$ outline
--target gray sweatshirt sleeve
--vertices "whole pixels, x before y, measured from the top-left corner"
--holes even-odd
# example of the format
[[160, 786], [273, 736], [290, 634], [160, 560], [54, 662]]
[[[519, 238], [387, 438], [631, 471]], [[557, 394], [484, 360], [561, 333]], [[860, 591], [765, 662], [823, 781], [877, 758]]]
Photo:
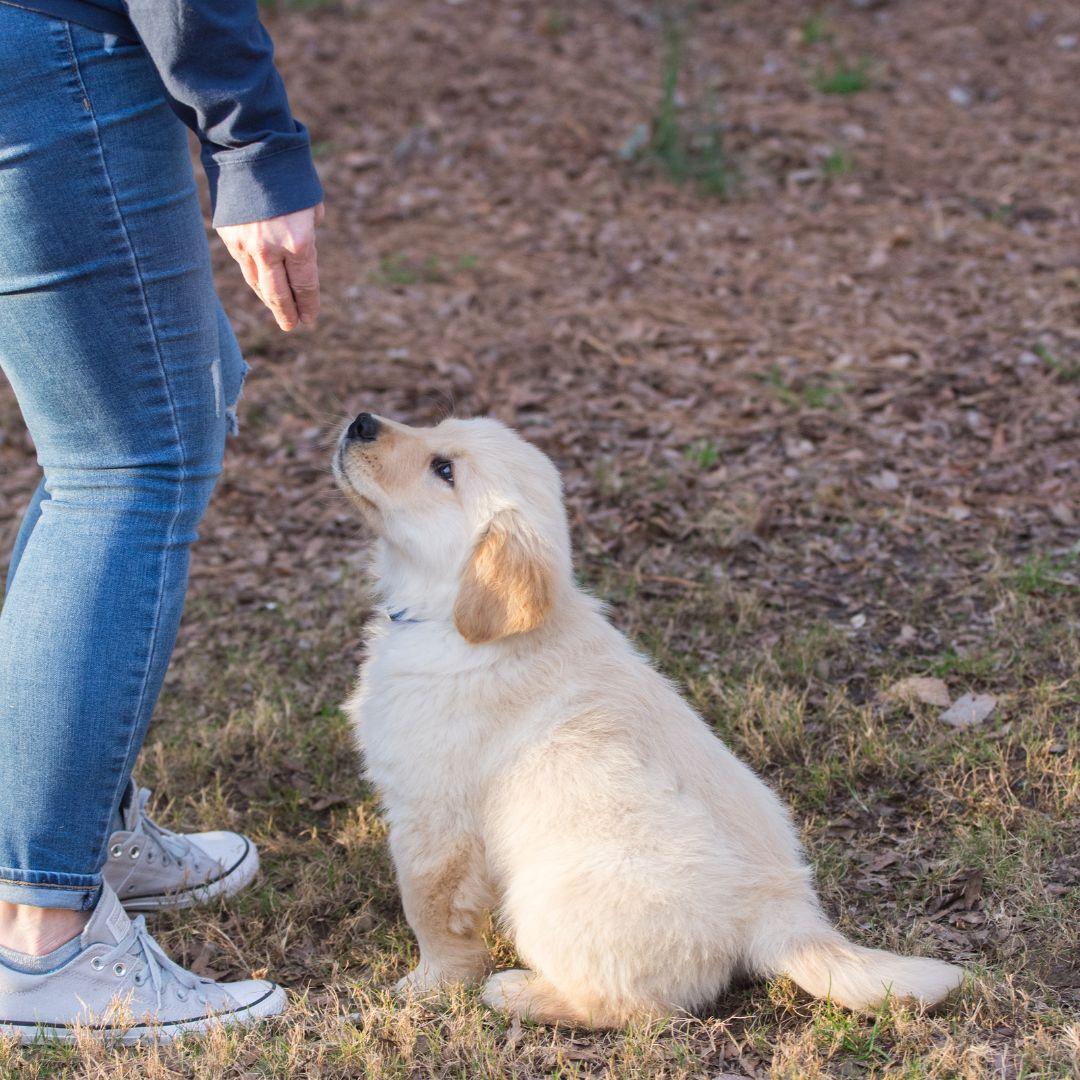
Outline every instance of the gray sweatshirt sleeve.
[[291, 114], [283, 83], [273, 63], [273, 45], [259, 18], [257, 0], [126, 0], [129, 17], [160, 74], [175, 113], [198, 135], [214, 208], [213, 223], [218, 226], [262, 220], [316, 205], [322, 200], [322, 189], [313, 164], [307, 130]]

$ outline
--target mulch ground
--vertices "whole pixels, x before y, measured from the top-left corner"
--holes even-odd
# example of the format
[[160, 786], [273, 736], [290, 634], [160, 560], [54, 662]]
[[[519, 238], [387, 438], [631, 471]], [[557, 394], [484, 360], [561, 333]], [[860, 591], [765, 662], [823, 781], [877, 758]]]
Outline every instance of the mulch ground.
[[[634, 2], [558, 5], [468, 2], [306, 4], [268, 18], [297, 112], [310, 127], [327, 193], [328, 218], [320, 243], [326, 309], [317, 333], [280, 337], [219, 250], [221, 290], [253, 366], [242, 411], [247, 432], [234, 443], [194, 567], [195, 588], [231, 593], [241, 604], [267, 602], [333, 578], [355, 530], [345, 508], [313, 497], [326, 487], [326, 433], [361, 406], [414, 422], [489, 412], [521, 428], [563, 467], [582, 561], [632, 568], [660, 593], [710, 575], [753, 581], [773, 609], [862, 623], [861, 632], [882, 648], [900, 633], [890, 599], [932, 578], [938, 601], [979, 606], [969, 590], [993, 552], [1006, 559], [1066, 551], [1077, 537], [1080, 267], [1080, 53], [1077, 10], [1067, 3], [890, 3], [826, 10], [823, 41], [807, 31], [805, 4], [701, 4], [688, 27], [681, 91], [689, 103], [714, 100], [737, 175], [732, 196], [721, 201], [620, 156], [629, 137], [654, 114], [660, 91], [660, 25], [654, 5]], [[32, 449], [6, 399], [1, 513], [10, 525], [34, 479]], [[814, 84], [841, 65], [866, 66], [868, 87], [851, 95], [823, 94]]]

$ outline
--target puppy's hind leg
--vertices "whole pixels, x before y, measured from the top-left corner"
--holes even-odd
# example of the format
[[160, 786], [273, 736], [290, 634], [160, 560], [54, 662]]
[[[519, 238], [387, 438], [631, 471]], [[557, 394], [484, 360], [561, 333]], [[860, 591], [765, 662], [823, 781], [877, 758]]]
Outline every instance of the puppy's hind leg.
[[482, 998], [485, 1003], [498, 1010], [543, 1023], [565, 1023], [575, 1025], [585, 1023], [584, 1019], [558, 992], [555, 987], [542, 976], [525, 969], [509, 969], [490, 976], [483, 988]]
[[483, 987], [482, 999], [486, 1004], [498, 1010], [546, 1024], [562, 1023], [573, 1026], [596, 1028], [619, 1026], [626, 1019], [601, 1008], [585, 1008], [572, 1002], [541, 974], [525, 969], [510, 969], [491, 975]]

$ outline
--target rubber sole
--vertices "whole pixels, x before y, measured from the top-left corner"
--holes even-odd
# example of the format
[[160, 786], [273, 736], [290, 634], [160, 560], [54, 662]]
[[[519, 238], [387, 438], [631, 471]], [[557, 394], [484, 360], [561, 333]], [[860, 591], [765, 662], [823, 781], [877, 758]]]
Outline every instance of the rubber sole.
[[184, 1019], [158, 1024], [138, 1024], [126, 1029], [113, 1025], [77, 1025], [0, 1021], [0, 1037], [15, 1037], [23, 1045], [47, 1041], [71, 1043], [87, 1036], [118, 1045], [128, 1046], [146, 1042], [166, 1043], [187, 1034], [202, 1034], [220, 1027], [233, 1026], [251, 1026], [261, 1021], [278, 1015], [284, 1011], [288, 1002], [286, 992], [279, 986], [272, 983], [265, 995], [249, 1005], [231, 1012]]
[[259, 871], [259, 858], [257, 848], [248, 841], [246, 851], [238, 862], [219, 878], [205, 884], [175, 892], [119, 899], [127, 912], [152, 912], [183, 909], [207, 903], [217, 898], [235, 895], [249, 884]]

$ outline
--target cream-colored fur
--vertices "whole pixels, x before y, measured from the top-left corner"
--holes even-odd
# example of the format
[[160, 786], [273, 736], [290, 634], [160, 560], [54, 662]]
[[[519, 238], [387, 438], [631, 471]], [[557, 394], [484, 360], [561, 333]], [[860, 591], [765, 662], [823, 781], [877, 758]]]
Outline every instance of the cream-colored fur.
[[[847, 942], [823, 916], [789, 816], [771, 790], [736, 758], [573, 581], [568, 531], [556, 469], [542, 453], [496, 421], [450, 419], [429, 430], [384, 421], [377, 440], [360, 443], [343, 438], [334, 461], [335, 476], [377, 534], [372, 572], [386, 609], [369, 626], [369, 655], [348, 707], [371, 779], [385, 806], [405, 912], [419, 944], [419, 964], [401, 985], [414, 991], [487, 975], [491, 963], [480, 931], [492, 909], [530, 970], [495, 973], [486, 982], [484, 999], [494, 1006], [541, 1020], [610, 1026], [638, 1017], [699, 1008], [717, 997], [735, 974], [788, 975], [809, 992], [855, 1009], [875, 1009], [887, 995], [935, 1004], [961, 983], [962, 970], [932, 959], [900, 957]], [[431, 469], [433, 458], [453, 462], [453, 487]]]

